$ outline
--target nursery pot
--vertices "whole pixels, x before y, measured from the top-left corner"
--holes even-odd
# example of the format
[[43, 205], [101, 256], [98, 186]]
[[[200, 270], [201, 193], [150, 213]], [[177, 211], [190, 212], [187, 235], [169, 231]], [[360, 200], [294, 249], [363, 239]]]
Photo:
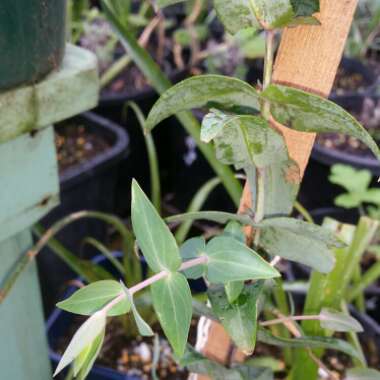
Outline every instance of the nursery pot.
[[347, 77], [352, 76], [359, 76], [363, 80], [358, 88], [341, 91], [339, 89], [333, 88], [330, 99], [337, 102], [343, 101], [347, 97], [359, 95], [367, 95], [371, 94], [374, 88], [377, 77], [373, 70], [359, 60], [354, 58], [343, 57], [340, 63], [339, 70], [343, 70]]
[[[76, 123], [84, 126], [87, 130], [97, 134], [106, 140], [111, 145], [108, 149], [97, 154], [88, 160], [70, 167], [66, 170], [60, 173], [61, 202], [59, 206], [52, 210], [41, 222], [46, 229], [59, 220], [71, 213], [83, 210], [92, 210], [110, 213], [114, 212], [114, 197], [118, 178], [119, 162], [127, 156], [129, 144], [128, 136], [122, 128], [106, 119], [91, 113], [85, 113], [72, 119]], [[60, 288], [64, 282], [73, 277], [73, 274], [50, 249], [45, 248], [38, 257], [38, 262], [44, 299], [45, 311], [50, 311], [53, 306]], [[104, 222], [93, 219], [82, 219], [64, 228], [56, 237], [63, 245], [76, 254], [81, 254], [88, 257], [93, 255], [94, 251], [90, 249], [81, 249], [81, 244], [84, 238], [92, 237], [104, 243], [107, 233], [107, 226]]]
[[[322, 207], [332, 207], [334, 204], [334, 198], [338, 195], [342, 193], [343, 189], [339, 186], [330, 183], [328, 179], [331, 167], [335, 164], [342, 164], [349, 165], [355, 168], [368, 170], [372, 173], [374, 180], [372, 185], [376, 185], [376, 179], [380, 174], [380, 163], [375, 157], [356, 154], [346, 152], [336, 149], [329, 149], [315, 142], [312, 152], [310, 160], [301, 185], [300, 196], [300, 200], [307, 209], [314, 209]], [[355, 95], [349, 95], [335, 99], [336, 103], [350, 112], [359, 113], [362, 108], [365, 96], [357, 94]], [[377, 97], [373, 97], [377, 102]]]
[[0, 91], [17, 85], [34, 83], [60, 65], [64, 54], [65, 36], [66, 0], [1, 0], [0, 5], [0, 50], [2, 54], [0, 62]]

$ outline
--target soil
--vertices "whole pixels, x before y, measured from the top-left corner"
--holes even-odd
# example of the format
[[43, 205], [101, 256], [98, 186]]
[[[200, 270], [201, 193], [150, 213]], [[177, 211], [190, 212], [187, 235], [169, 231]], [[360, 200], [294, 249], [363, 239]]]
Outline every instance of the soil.
[[337, 72], [333, 86], [334, 92], [338, 95], [343, 95], [347, 93], [358, 92], [362, 92], [367, 85], [365, 79], [361, 73], [348, 73], [343, 67], [339, 67]]
[[[326, 134], [321, 134], [317, 136], [317, 143], [326, 148], [338, 150], [350, 154], [355, 154], [366, 157], [372, 157], [372, 154], [365, 144], [355, 138], [339, 134], [330, 133]], [[359, 113], [350, 112], [367, 130], [378, 144], [380, 141], [380, 100], [376, 100], [372, 98], [366, 98], [363, 103], [362, 111]]]
[[108, 150], [111, 146], [108, 141], [107, 141], [96, 133], [89, 131], [82, 125], [78, 125], [71, 123], [63, 123], [65, 124], [60, 124], [55, 127], [55, 142], [57, 151], [57, 155], [59, 167], [60, 174], [69, 168], [87, 161], [99, 154]]

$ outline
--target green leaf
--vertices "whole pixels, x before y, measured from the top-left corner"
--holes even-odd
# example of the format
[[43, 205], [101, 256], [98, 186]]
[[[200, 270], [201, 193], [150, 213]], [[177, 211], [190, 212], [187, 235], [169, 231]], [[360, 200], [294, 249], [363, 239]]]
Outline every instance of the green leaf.
[[145, 127], [148, 131], [152, 129], [159, 123], [170, 116], [182, 111], [203, 107], [212, 101], [226, 106], [233, 105], [237, 105], [251, 107], [259, 109], [258, 99], [258, 95], [255, 89], [247, 83], [235, 78], [217, 75], [201, 75], [192, 77], [181, 82], [172, 87], [161, 95], [160, 99], [155, 103], [148, 116]]
[[260, 27], [255, 16], [250, 8], [249, 0], [214, 0], [214, 6], [216, 13], [218, 17], [225, 27], [229, 33], [234, 34], [243, 29], [251, 27], [259, 28]]
[[273, 372], [270, 368], [260, 367], [253, 367], [249, 365], [238, 365], [233, 367], [233, 369], [237, 370], [240, 374], [242, 378], [242, 380], [273, 380], [274, 378]]
[[210, 287], [208, 291], [208, 296], [212, 306], [213, 311], [219, 319], [223, 326], [234, 342], [246, 355], [251, 355], [254, 350], [256, 342], [257, 322], [258, 312], [257, 308], [258, 300], [263, 287], [263, 281], [259, 281], [254, 284], [246, 285], [240, 295], [234, 303], [229, 302], [223, 287], [219, 286]]
[[179, 28], [174, 31], [173, 36], [175, 42], [179, 44], [183, 47], [191, 47], [194, 39], [198, 41], [198, 42], [202, 42], [206, 40], [208, 36], [208, 25], [195, 25], [191, 30], [184, 28]]
[[319, 96], [305, 92], [301, 90], [280, 85], [273, 84], [261, 93], [261, 97], [271, 102], [271, 111], [275, 119], [281, 123], [296, 130], [307, 132], [314, 132], [343, 133], [357, 138], [369, 147], [378, 159], [380, 156], [380, 152], [378, 146], [366, 130], [346, 111], [336, 104]]
[[99, 354], [103, 344], [105, 335], [105, 330], [103, 330], [87, 348], [83, 350], [81, 354], [75, 359], [74, 364], [74, 376], [76, 380], [85, 380], [90, 371], [93, 366], [95, 361]]
[[214, 117], [214, 126], [219, 121], [222, 127], [216, 125], [215, 129], [223, 128], [223, 133], [215, 133], [214, 139], [217, 159], [226, 165], [233, 165], [238, 169], [250, 167], [266, 167], [275, 163], [288, 160], [288, 154], [284, 140], [281, 134], [270, 127], [268, 122], [261, 117], [245, 115], [230, 116], [226, 115], [219, 111], [214, 111], [208, 118]]
[[338, 196], [334, 199], [334, 204], [339, 207], [348, 208], [355, 208], [359, 206], [360, 206], [363, 201], [363, 199], [361, 195], [356, 193], [345, 193], [347, 194], [342, 194]]
[[374, 369], [368, 368], [351, 368], [353, 369], [348, 369], [346, 376], [343, 380], [380, 380], [380, 372]]
[[[299, 167], [289, 159], [287, 148], [282, 135], [271, 127], [267, 121], [260, 117], [251, 116], [227, 115], [217, 110], [213, 110], [204, 119], [202, 124], [201, 135], [202, 140], [206, 142], [214, 140], [217, 158], [223, 163], [234, 166], [238, 169], [244, 168], [249, 178], [249, 173], [255, 172], [256, 168], [264, 168], [266, 194], [265, 201], [265, 215], [282, 214], [287, 214], [291, 212], [299, 186], [300, 180]], [[248, 179], [254, 195], [256, 184], [254, 179]]]
[[205, 357], [201, 354], [195, 351], [192, 347], [188, 346], [186, 350], [185, 355], [181, 359], [179, 364], [187, 368], [190, 372], [200, 374], [209, 375], [214, 380], [242, 380], [240, 373], [236, 370], [232, 369], [228, 369], [220, 364]]
[[229, 221], [225, 228], [224, 227], [223, 236], [228, 237], [232, 237], [236, 239], [238, 241], [244, 244], [246, 241], [246, 237], [244, 233], [243, 228], [241, 224], [235, 221]]
[[259, 327], [258, 332], [257, 339], [263, 343], [280, 347], [301, 348], [319, 348], [330, 349], [343, 352], [357, 359], [363, 363], [366, 361], [361, 354], [351, 345], [345, 341], [339, 339], [327, 337], [311, 336], [305, 336], [298, 338], [291, 339], [279, 337], [273, 335], [267, 330], [263, 328]]
[[291, 2], [294, 12], [297, 17], [307, 17], [312, 15], [320, 11], [320, 1], [318, 0], [291, 0]]
[[346, 190], [351, 193], [363, 193], [367, 191], [369, 186], [371, 182], [372, 176], [370, 171], [366, 170], [357, 170], [348, 165], [340, 164], [336, 164], [331, 167], [331, 169], [329, 177], [329, 181], [334, 184], [338, 185], [342, 187]]
[[[226, 226], [223, 232], [223, 236], [228, 237], [232, 237], [241, 243], [245, 244], [246, 241], [246, 237], [243, 231], [241, 224], [235, 221], [230, 221]], [[241, 293], [244, 288], [244, 281], [231, 281], [226, 284], [225, 287], [226, 294], [229, 302], [231, 303], [235, 301]]]
[[[121, 285], [117, 281], [111, 280], [104, 280], [93, 283], [82, 288], [77, 291], [67, 299], [56, 304], [61, 309], [73, 313], [81, 315], [91, 315], [101, 309], [107, 304], [123, 292]], [[108, 313], [109, 316], [115, 316], [127, 313], [130, 309], [131, 305], [127, 300], [123, 300], [113, 307]]]
[[136, 307], [133, 299], [133, 295], [131, 294], [129, 290], [121, 280], [120, 283], [125, 294], [127, 299], [131, 305], [131, 309], [138, 329], [140, 335], [143, 336], [152, 336], [155, 334], [154, 333], [151, 328], [140, 315]]
[[168, 217], [165, 220], [169, 223], [173, 223], [189, 221], [200, 220], [207, 220], [212, 221], [218, 223], [224, 224], [230, 221], [236, 221], [244, 225], [248, 225], [252, 223], [251, 219], [246, 215], [235, 214], [226, 212], [212, 211], [199, 211], [197, 212], [191, 212], [183, 214], [179, 214], [174, 216]]
[[232, 282], [228, 282], [225, 286], [225, 291], [229, 302], [232, 303], [238, 298], [244, 288], [244, 281], [230, 281]]
[[372, 188], [373, 189], [369, 189], [363, 196], [363, 201], [366, 203], [372, 203], [376, 205], [380, 205], [380, 189]]
[[85, 348], [87, 347], [104, 331], [106, 323], [106, 313], [103, 311], [99, 311], [94, 314], [86, 320], [76, 332], [64, 353], [57, 367], [53, 376], [55, 376], [80, 355]]
[[184, 2], [189, 0], [155, 0], [156, 5], [160, 8], [162, 8], [179, 3]]
[[266, 43], [265, 38], [265, 33], [259, 32], [254, 28], [248, 28], [240, 31], [234, 36], [234, 44], [237, 45], [242, 54], [244, 58], [253, 59], [264, 58], [265, 54], [265, 47]]
[[324, 243], [330, 247], [344, 247], [345, 245], [337, 236], [334, 232], [329, 229], [322, 227], [318, 225], [303, 221], [298, 219], [286, 217], [272, 217], [264, 220], [258, 224], [259, 228], [265, 229], [269, 227], [285, 229], [292, 232], [320, 241]]
[[295, 16], [292, 5], [290, 0], [251, 0], [251, 4], [255, 14], [261, 25], [267, 29], [276, 28], [280, 28], [285, 26], [292, 22]]
[[213, 239], [206, 245], [206, 254], [208, 258], [206, 278], [212, 283], [216, 284], [221, 283], [225, 284], [231, 281], [239, 281], [263, 279], [267, 279], [281, 276], [276, 269], [272, 267], [260, 256], [254, 251], [234, 238], [221, 236]]
[[289, 260], [298, 262], [307, 265], [320, 272], [327, 273], [333, 269], [335, 264], [335, 258], [330, 248], [332, 246], [343, 246], [331, 232], [316, 225], [291, 218], [271, 218], [263, 221], [260, 225], [261, 232], [260, 239], [260, 245], [264, 248], [266, 252], [274, 256], [278, 255]]
[[[184, 262], [191, 260], [204, 255], [206, 248], [206, 243], [204, 237], [196, 237], [188, 240], [181, 246], [180, 251], [181, 256]], [[183, 272], [187, 279], [197, 279], [203, 276], [206, 270], [206, 265], [198, 265], [183, 271]]]
[[161, 218], [154, 207], [144, 193], [135, 180], [133, 180], [132, 187], [132, 209], [131, 213], [133, 229], [138, 243], [150, 268], [155, 272], [159, 272], [164, 270], [175, 271], [179, 268], [181, 261], [178, 248], [174, 237], [167, 226]]
[[350, 316], [344, 313], [335, 311], [335, 310], [327, 308], [323, 308], [320, 313], [320, 323], [322, 328], [328, 329], [333, 331], [342, 332], [362, 332], [363, 328], [359, 322]]
[[174, 351], [175, 355], [182, 357], [184, 353], [189, 332], [192, 315], [192, 297], [190, 289], [186, 279], [181, 273], [171, 273], [165, 278], [155, 283], [151, 286], [151, 290], [154, 307], [162, 328]]
[[265, 216], [267, 217], [275, 215], [286, 215], [290, 214], [293, 208], [298, 192], [301, 179], [299, 166], [292, 160], [285, 161], [277, 162], [265, 168], [264, 175], [265, 184], [264, 187], [266, 190], [264, 201], [265, 204], [264, 209]]

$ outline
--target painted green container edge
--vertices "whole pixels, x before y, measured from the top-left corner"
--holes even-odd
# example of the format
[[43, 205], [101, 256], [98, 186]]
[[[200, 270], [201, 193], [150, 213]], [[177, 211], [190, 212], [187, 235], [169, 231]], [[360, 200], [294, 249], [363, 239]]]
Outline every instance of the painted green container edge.
[[1, 0], [0, 5], [0, 49], [2, 56], [0, 63], [0, 92], [20, 85], [36, 83], [53, 70], [59, 67], [64, 56], [66, 33], [66, 0]]

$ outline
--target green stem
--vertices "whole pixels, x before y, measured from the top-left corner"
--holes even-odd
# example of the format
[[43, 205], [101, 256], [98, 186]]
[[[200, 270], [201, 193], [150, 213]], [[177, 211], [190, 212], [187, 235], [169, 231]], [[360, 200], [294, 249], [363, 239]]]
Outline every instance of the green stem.
[[308, 222], [314, 224], [314, 221], [312, 217], [308, 211], [302, 206], [302, 204], [297, 201], [294, 203], [294, 207], [297, 212]]
[[[264, 65], [263, 89], [264, 90], [271, 84], [272, 78], [273, 66], [274, 58], [274, 54], [275, 30], [267, 30], [266, 33], [266, 45]], [[266, 120], [270, 120], [270, 102], [264, 100], [262, 111], [261, 110], [262, 115]]]
[[[131, 58], [158, 93], [163, 94], [172, 84], [146, 50], [141, 47], [133, 35], [118, 19], [109, 7], [107, 0], [101, 0], [102, 7], [106, 16], [114, 28], [116, 33], [119, 37], [121, 42]], [[222, 164], [216, 159], [214, 151], [211, 145], [201, 142], [200, 137], [200, 127], [198, 122], [190, 112], [182, 112], [176, 116], [189, 134], [195, 141], [198, 147], [215, 172], [221, 179], [227, 191], [237, 207], [239, 205], [242, 189], [241, 185], [234, 175], [230, 168]]]
[[[290, 314], [287, 295], [283, 287], [283, 283], [282, 279], [276, 280], [276, 285], [273, 289], [273, 297], [278, 309], [282, 315], [288, 315]], [[284, 349], [284, 356], [285, 362], [289, 367], [292, 362], [292, 350], [288, 347]], [[285, 326], [281, 326], [279, 333], [281, 337], [287, 338], [291, 337], [290, 333]]]
[[131, 60], [131, 59], [128, 55], [124, 55], [113, 63], [101, 76], [100, 79], [100, 86], [102, 90], [105, 87], [110, 83], [130, 64]]
[[[256, 183], [257, 187], [256, 196], [255, 215], [254, 219], [255, 223], [259, 223], [263, 219], [265, 215], [265, 168], [257, 168], [256, 173]], [[266, 50], [265, 55], [264, 66], [263, 89], [265, 90], [270, 84], [272, 79], [272, 75], [274, 55], [274, 43], [275, 31], [269, 29], [266, 33]], [[270, 117], [270, 103], [264, 100], [262, 104], [262, 108], [261, 113], [264, 119], [269, 121]], [[260, 231], [256, 229], [254, 239], [254, 245], [258, 247], [260, 236]]]
[[[364, 292], [362, 291], [363, 292], [359, 292], [355, 298], [355, 304], [357, 308], [359, 311], [364, 313], [366, 308], [365, 305]], [[352, 279], [353, 284], [356, 285], [360, 284], [362, 275], [361, 274], [361, 269], [360, 262], [356, 267], [353, 274]]]
[[125, 269], [118, 259], [115, 258], [106, 246], [94, 238], [89, 237], [83, 240], [83, 246], [86, 244], [93, 246], [96, 249], [105, 257], [122, 276], [125, 276]]
[[[351, 331], [347, 333], [348, 337], [348, 338], [350, 342], [360, 354], [361, 358], [365, 358], [365, 354], [364, 353], [360, 342], [358, 336], [356, 332]], [[350, 314], [346, 303], [342, 301], [341, 307], [343, 312], [348, 316], [350, 316]], [[356, 368], [357, 367], [365, 367], [361, 361], [356, 358], [353, 358], [354, 363]]]
[[[263, 219], [265, 215], [265, 168], [257, 168], [256, 173], [256, 184], [257, 188], [256, 195], [256, 203], [254, 219], [254, 223], [260, 223]], [[259, 245], [260, 233], [260, 229], [256, 229], [254, 234], [254, 244], [256, 247]]]
[[[210, 193], [214, 190], [216, 186], [218, 186], [221, 182], [219, 178], [212, 178], [203, 185], [197, 192], [191, 201], [186, 213], [194, 212], [198, 212], [203, 206]], [[192, 221], [185, 221], [180, 225], [175, 234], [176, 240], [179, 245], [183, 243], [187, 236], [192, 224]]]
[[[131, 234], [126, 228], [122, 221], [116, 217], [101, 212], [91, 211], [81, 211], [69, 215], [55, 223], [51, 228], [49, 228], [36, 244], [36, 245], [26, 252], [17, 263], [13, 271], [6, 278], [2, 287], [0, 290], [0, 304], [2, 303], [13, 287], [19, 277], [29, 266], [42, 249], [48, 244], [49, 240], [65, 227], [70, 224], [82, 218], [95, 218], [111, 224], [119, 231], [123, 239], [123, 243], [131, 238]], [[134, 268], [130, 267], [130, 277], [132, 277]]]
[[131, 107], [135, 114], [137, 118], [141, 128], [142, 133], [143, 133], [148, 155], [149, 164], [150, 172], [151, 196], [152, 202], [159, 214], [161, 214], [161, 189], [159, 171], [159, 164], [155, 144], [153, 139], [152, 134], [145, 134], [144, 132], [145, 118], [141, 110], [138, 105], [134, 102], [128, 102], [125, 107]]
[[368, 270], [362, 275], [360, 283], [356, 283], [353, 287], [353, 288], [348, 290], [346, 294], [346, 298], [348, 302], [351, 302], [356, 298], [369, 286], [375, 282], [380, 278], [380, 261], [372, 265], [370, 269]]

